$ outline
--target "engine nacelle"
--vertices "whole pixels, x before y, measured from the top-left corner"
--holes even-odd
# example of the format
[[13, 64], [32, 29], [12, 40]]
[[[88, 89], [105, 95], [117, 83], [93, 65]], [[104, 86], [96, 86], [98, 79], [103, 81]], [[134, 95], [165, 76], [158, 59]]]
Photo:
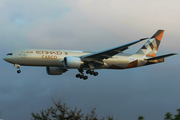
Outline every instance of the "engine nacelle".
[[59, 67], [46, 67], [47, 74], [50, 75], [60, 75], [68, 70], [64, 69], [63, 69]]
[[83, 64], [83, 60], [82, 62], [81, 59], [78, 57], [70, 56], [68, 56], [64, 58], [64, 67], [67, 68], [81, 68], [79, 67]]

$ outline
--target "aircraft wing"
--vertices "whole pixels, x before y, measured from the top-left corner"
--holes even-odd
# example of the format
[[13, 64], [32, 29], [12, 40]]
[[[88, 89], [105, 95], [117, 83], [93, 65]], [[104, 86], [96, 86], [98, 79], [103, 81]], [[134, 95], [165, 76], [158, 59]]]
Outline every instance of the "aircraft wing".
[[101, 60], [106, 59], [110, 58], [115, 55], [119, 53], [123, 53], [121, 52], [125, 50], [129, 48], [128, 47], [132, 45], [147, 39], [149, 38], [143, 38], [141, 39], [130, 43], [120, 46], [110, 49], [107, 50], [94, 53], [83, 56], [81, 56], [81, 59], [89, 62], [90, 61], [103, 61]]

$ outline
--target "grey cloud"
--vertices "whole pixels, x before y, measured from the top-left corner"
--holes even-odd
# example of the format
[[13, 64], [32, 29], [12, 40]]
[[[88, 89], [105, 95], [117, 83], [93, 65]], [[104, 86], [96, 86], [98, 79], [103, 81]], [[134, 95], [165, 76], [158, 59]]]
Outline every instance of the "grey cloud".
[[[6, 114], [11, 113], [19, 119], [25, 119], [28, 115], [30, 118], [30, 112], [38, 112], [42, 109], [51, 106], [51, 96], [53, 96], [57, 102], [60, 98], [61, 99], [69, 104], [69, 106], [74, 107], [76, 106], [83, 109], [83, 112], [89, 112], [92, 107], [97, 107], [98, 113], [102, 116], [112, 113], [115, 117], [119, 117], [125, 119], [130, 119], [137, 118], [138, 115], [143, 115], [148, 120], [156, 118], [163, 119], [164, 113], [168, 111], [172, 111], [178, 107], [175, 103], [178, 103], [179, 99], [176, 94], [179, 90], [178, 83], [179, 83], [177, 75], [176, 75], [179, 70], [179, 65], [172, 65], [167, 59], [167, 63], [151, 66], [133, 69], [125, 70], [99, 70], [100, 75], [97, 77], [92, 77], [87, 81], [82, 81], [75, 78], [74, 77], [78, 70], [74, 70], [68, 71], [71, 73], [65, 73], [64, 76], [47, 76], [45, 72], [45, 68], [40, 68], [34, 67], [30, 68], [26, 67], [22, 67], [23, 72], [20, 76], [15, 73], [15, 69], [12, 69], [13, 66], [10, 66], [3, 71], [6, 73], [4, 76], [8, 76], [8, 70], [15, 79], [12, 79], [10, 75], [8, 79], [9, 83], [8, 85], [1, 82], [1, 85], [8, 86], [6, 89], [11, 89], [12, 92], [8, 94], [7, 93], [3, 94], [3, 99], [1, 99], [1, 103], [6, 103], [3, 105], [1, 105], [5, 114], [3, 114], [5, 119], [12, 118]], [[19, 111], [13, 113], [13, 112], [20, 104]], [[15, 107], [11, 110], [7, 111], [5, 108], [11, 108], [11, 105]], [[27, 79], [26, 75], [30, 74], [32, 76]], [[173, 79], [166, 79], [174, 75]], [[170, 107], [169, 102], [173, 102]], [[162, 114], [162, 117], [160, 113], [156, 111], [160, 111]], [[167, 108], [163, 107], [168, 104]], [[24, 116], [20, 116], [23, 112]], [[126, 116], [129, 112], [130, 116]], [[7, 66], [5, 63], [3, 66]], [[171, 71], [171, 69], [176, 71]], [[74, 74], [73, 76], [70, 74]]]
[[[112, 33], [122, 37], [128, 40], [136, 38], [142, 37], [142, 35], [148, 36], [158, 29], [165, 29], [168, 33], [164, 32], [169, 36], [177, 36], [179, 35], [178, 31], [180, 25], [178, 21], [180, 20], [178, 16], [179, 7], [179, 1], [177, 0], [173, 2], [169, 1], [164, 1], [160, 0], [156, 1], [144, 1], [142, 0], [138, 2], [134, 2], [130, 0], [126, 1], [101, 1], [103, 0], [97, 1], [83, 1], [79, 0], [77, 6], [77, 8], [71, 7], [75, 9], [77, 9], [83, 13], [88, 19], [88, 20], [92, 22], [96, 25], [101, 27], [106, 30]], [[175, 40], [171, 40], [171, 43], [176, 42]], [[169, 45], [170, 42], [165, 43]], [[177, 45], [175, 48], [176, 48], [177, 51]]]
[[[29, 39], [36, 48], [40, 47], [49, 48], [54, 49], [52, 48], [61, 49], [71, 49], [88, 50], [92, 50], [90, 51], [96, 50], [100, 47], [109, 45], [108, 44], [108, 43], [113, 46], [117, 46], [118, 45], [113, 45], [111, 41], [112, 40], [120, 44], [120, 40], [121, 38], [110, 33], [100, 28], [95, 26], [86, 20], [84, 21], [80, 18], [76, 19], [76, 18], [68, 18], [64, 20], [59, 19], [59, 20], [54, 21], [49, 21], [43, 22], [29, 32]], [[102, 49], [98, 49], [100, 50], [102, 50]], [[84, 44], [83, 46], [81, 45]]]
[[[42, 110], [52, 106], [51, 96], [57, 101], [60, 99], [71, 107], [75, 107], [82, 108], [84, 113], [88, 112], [95, 106], [100, 117], [113, 114], [115, 118], [127, 120], [132, 119], [137, 119], [138, 115], [143, 115], [147, 120], [158, 119], [163, 119], [165, 113], [171, 111], [174, 115], [179, 105], [180, 98], [179, 95], [179, 73], [180, 69], [179, 62], [179, 55], [167, 58], [165, 63], [144, 67], [126, 70], [99, 70], [99, 76], [95, 77], [90, 76], [86, 82], [75, 78], [76, 70], [70, 70], [61, 76], [49, 76], [46, 74], [45, 67], [21, 67], [22, 74], [18, 75], [12, 64], [9, 64], [2, 60], [3, 56], [8, 52], [18, 49], [27, 48], [69, 49], [82, 50], [97, 51], [106, 49], [130, 42], [139, 38], [151, 36], [158, 28], [166, 29], [158, 54], [162, 54], [170, 52], [179, 52], [178, 40], [180, 36], [178, 33], [179, 19], [178, 15], [179, 5], [178, 1], [171, 2], [163, 1], [159, 0], [155, 2], [142, 0], [138, 2], [130, 1], [114, 1], [102, 0], [97, 1], [89, 0], [85, 1], [81, 0], [59, 1], [50, 2], [42, 0], [38, 2], [34, 0], [33, 1], [11, 0], [0, 2], [5, 5], [0, 10], [1, 21], [0, 26], [0, 40], [1, 45], [0, 50], [0, 69], [0, 105], [1, 117], [6, 120], [11, 119], [17, 119], [21, 120], [30, 119], [30, 113]], [[143, 42], [134, 46], [128, 51], [132, 53], [142, 46]], [[26, 22], [22, 25], [16, 24], [17, 17]], [[165, 10], [166, 6], [172, 7]], [[159, 14], [161, 18], [159, 19]]]

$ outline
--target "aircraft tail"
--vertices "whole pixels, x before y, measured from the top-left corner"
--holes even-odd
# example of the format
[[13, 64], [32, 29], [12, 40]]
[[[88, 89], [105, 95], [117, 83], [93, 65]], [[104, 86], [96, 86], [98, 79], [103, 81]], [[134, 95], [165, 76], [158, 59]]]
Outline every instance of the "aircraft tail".
[[136, 54], [142, 54], [143, 56], [146, 55], [146, 57], [155, 57], [157, 53], [161, 40], [163, 36], [164, 30], [158, 30], [144, 45], [142, 47]]

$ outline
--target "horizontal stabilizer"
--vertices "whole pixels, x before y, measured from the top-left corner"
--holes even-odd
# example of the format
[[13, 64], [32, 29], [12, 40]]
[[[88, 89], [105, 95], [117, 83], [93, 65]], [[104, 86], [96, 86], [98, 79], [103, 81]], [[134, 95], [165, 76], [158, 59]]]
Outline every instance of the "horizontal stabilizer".
[[154, 60], [167, 57], [178, 54], [176, 53], [170, 53], [172, 54], [168, 54], [164, 55], [151, 58], [145, 60]]

